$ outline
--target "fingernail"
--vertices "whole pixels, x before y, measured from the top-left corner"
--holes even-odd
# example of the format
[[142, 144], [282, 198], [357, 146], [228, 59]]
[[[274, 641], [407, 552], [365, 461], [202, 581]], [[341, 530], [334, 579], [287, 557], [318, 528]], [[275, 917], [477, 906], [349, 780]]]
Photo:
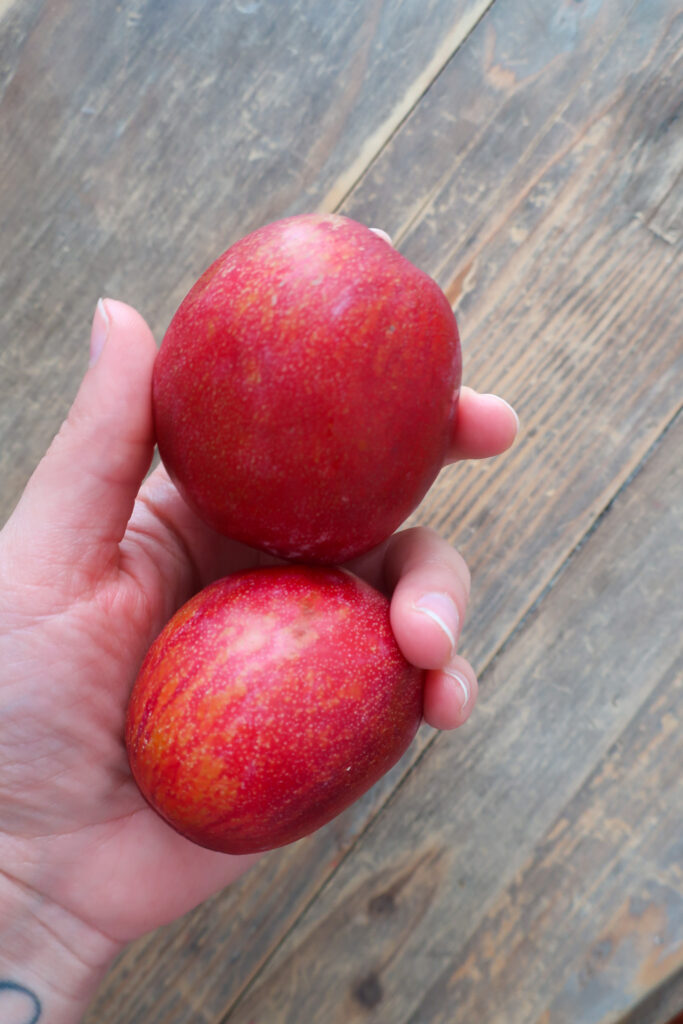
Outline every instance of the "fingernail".
[[508, 408], [512, 413], [515, 419], [516, 423], [517, 432], [519, 431], [520, 425], [520, 420], [518, 415], [516, 411], [512, 405], [503, 398], [499, 396], [495, 396], [497, 400]]
[[466, 678], [455, 670], [448, 668], [442, 669], [446, 675], [453, 679], [463, 696], [462, 710], [466, 709], [471, 697], [471, 693], [469, 684]]
[[457, 637], [459, 630], [459, 616], [455, 603], [447, 593], [430, 592], [422, 596], [414, 605], [414, 609], [427, 616], [438, 625], [448, 639], [450, 647], [450, 658], [455, 654]]
[[102, 298], [99, 298], [97, 304], [94, 316], [91, 330], [90, 347], [90, 359], [89, 366], [92, 367], [97, 363], [106, 342], [109, 332], [110, 324], [110, 320], [103, 302]]
[[389, 245], [393, 247], [393, 242], [391, 238], [388, 233], [381, 229], [377, 228], [370, 228], [370, 230], [381, 238], [385, 240]]

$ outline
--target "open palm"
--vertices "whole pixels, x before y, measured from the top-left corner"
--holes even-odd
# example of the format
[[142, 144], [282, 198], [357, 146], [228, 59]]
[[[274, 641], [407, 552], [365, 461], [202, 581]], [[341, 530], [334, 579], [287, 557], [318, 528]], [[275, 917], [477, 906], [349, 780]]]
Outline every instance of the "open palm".
[[[144, 481], [154, 449], [150, 380], [156, 349], [150, 331], [134, 309], [108, 299], [94, 318], [96, 349], [106, 339], [101, 355], [87, 373], [68, 419], [32, 478], [0, 537], [0, 866], [9, 883], [28, 889], [115, 946], [180, 915], [240, 874], [255, 857], [231, 857], [198, 848], [172, 830], [148, 808], [132, 781], [123, 744], [124, 705], [147, 647], [174, 611], [198, 589], [229, 572], [274, 560], [214, 534], [186, 506], [161, 467]], [[425, 718], [439, 728], [458, 726], [468, 716], [477, 694], [472, 667], [454, 652], [470, 589], [467, 569], [460, 556], [428, 530], [403, 531], [351, 567], [392, 596], [392, 626], [407, 658], [426, 669]], [[513, 412], [500, 400], [463, 389], [454, 458], [489, 456], [510, 446], [517, 430]], [[431, 595], [424, 609], [415, 606], [422, 596]]]

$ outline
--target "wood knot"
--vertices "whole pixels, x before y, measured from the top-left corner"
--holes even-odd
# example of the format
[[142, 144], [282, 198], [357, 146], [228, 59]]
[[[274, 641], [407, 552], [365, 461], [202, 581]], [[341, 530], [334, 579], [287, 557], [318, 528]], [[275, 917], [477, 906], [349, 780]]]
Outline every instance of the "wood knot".
[[394, 895], [391, 891], [385, 891], [370, 899], [368, 906], [368, 911], [371, 916], [383, 916], [393, 913], [396, 909], [396, 903]]
[[353, 997], [361, 1006], [367, 1009], [373, 1009], [380, 1003], [383, 997], [383, 989], [377, 973], [371, 972], [359, 981], [353, 988]]

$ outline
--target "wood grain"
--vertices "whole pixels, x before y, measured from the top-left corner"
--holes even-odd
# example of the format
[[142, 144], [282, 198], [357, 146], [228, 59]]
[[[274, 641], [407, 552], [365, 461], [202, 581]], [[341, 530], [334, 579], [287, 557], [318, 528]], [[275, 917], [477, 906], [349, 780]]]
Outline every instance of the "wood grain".
[[[368, 211], [365, 198], [386, 191], [408, 218], [385, 222], [396, 233], [407, 256], [434, 272], [455, 303], [463, 337], [465, 378], [477, 388], [505, 395], [519, 411], [523, 427], [522, 443], [488, 468], [472, 463], [448, 469], [416, 515], [458, 543], [470, 562], [480, 602], [473, 606], [467, 638], [467, 653], [478, 663], [509, 630], [525, 602], [532, 603], [558, 567], [681, 404], [681, 308], [674, 297], [681, 274], [681, 245], [667, 243], [645, 225], [660, 198], [670, 193], [682, 202], [683, 137], [674, 127], [682, 99], [683, 28], [678, 5], [667, 0], [636, 3], [560, 4], [532, 4], [524, 17], [518, 3], [497, 2], [372, 169], [347, 208], [362, 220]], [[405, 183], [410, 154], [427, 152], [428, 201], [415, 212]], [[459, 108], [477, 115], [460, 119], [452, 112], [456, 98]]]
[[[476, 1022], [483, 1024], [608, 1024], [683, 970], [683, 863], [681, 859], [683, 667], [681, 635], [683, 524], [682, 418], [629, 487], [620, 495], [544, 602], [542, 611], [530, 617], [483, 679], [479, 725], [458, 743], [444, 734], [432, 745], [282, 946], [248, 995], [224, 1019], [236, 1024], [374, 1021], [417, 1024]], [[654, 651], [648, 641], [655, 629], [662, 640]]]
[[[396, 230], [388, 214], [402, 204], [413, 164], [429, 176], [438, 149], [450, 176], [426, 194], [425, 207], [403, 235], [403, 249], [444, 282], [461, 277], [458, 305], [469, 381], [485, 389], [498, 389], [520, 406], [525, 430], [516, 451], [491, 465], [461, 466], [446, 471], [416, 518], [435, 524], [462, 547], [474, 569], [474, 599], [463, 647], [479, 667], [484, 667], [554, 577], [675, 412], [680, 400], [679, 318], [672, 287], [680, 270], [680, 251], [649, 230], [640, 218], [644, 192], [638, 181], [641, 154], [652, 134], [650, 111], [659, 109], [660, 77], [667, 79], [681, 36], [673, 5], [638, 5], [625, 11], [623, 3], [594, 4], [577, 15], [570, 47], [565, 24], [554, 17], [555, 5], [534, 5], [523, 18], [519, 5], [498, 1], [447, 67], [359, 186], [344, 210]], [[210, 1020], [224, 1012], [295, 923], [432, 735], [424, 729], [409, 759], [348, 814], [308, 842], [270, 857], [241, 884], [183, 922], [129, 950], [104, 987], [91, 1019], [121, 1019], [173, 1022], [191, 1018], [199, 1005]], [[465, 125], [452, 114], [453, 95], [482, 119]], [[473, 197], [466, 211], [472, 231], [460, 210], [463, 190]], [[174, 966], [174, 985], [164, 985], [169, 960]], [[461, 150], [470, 155], [461, 165], [454, 158]], [[475, 246], [477, 258], [463, 275]], [[461, 135], [471, 126], [471, 144]]]

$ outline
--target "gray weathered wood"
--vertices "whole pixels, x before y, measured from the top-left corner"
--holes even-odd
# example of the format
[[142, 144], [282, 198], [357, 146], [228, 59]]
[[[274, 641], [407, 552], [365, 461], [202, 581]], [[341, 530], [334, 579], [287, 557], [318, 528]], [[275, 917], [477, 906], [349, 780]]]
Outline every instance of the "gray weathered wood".
[[[409, 257], [434, 272], [454, 303], [462, 328], [465, 378], [479, 388], [505, 394], [522, 415], [523, 443], [489, 468], [471, 464], [451, 468], [428, 496], [418, 514], [460, 544], [472, 566], [476, 592], [484, 597], [471, 616], [467, 651], [478, 661], [490, 647], [492, 631], [503, 637], [526, 601], [530, 605], [547, 583], [549, 563], [559, 566], [609, 499], [680, 404], [683, 357], [680, 302], [681, 237], [666, 242], [649, 224], [661, 201], [683, 204], [683, 134], [675, 128], [683, 94], [683, 29], [679, 5], [671, 0], [561, 4], [498, 0], [373, 167], [346, 207], [351, 215], [365, 219], [382, 193], [392, 197], [393, 217], [382, 218]], [[416, 197], [408, 169], [418, 156], [421, 188]]]

